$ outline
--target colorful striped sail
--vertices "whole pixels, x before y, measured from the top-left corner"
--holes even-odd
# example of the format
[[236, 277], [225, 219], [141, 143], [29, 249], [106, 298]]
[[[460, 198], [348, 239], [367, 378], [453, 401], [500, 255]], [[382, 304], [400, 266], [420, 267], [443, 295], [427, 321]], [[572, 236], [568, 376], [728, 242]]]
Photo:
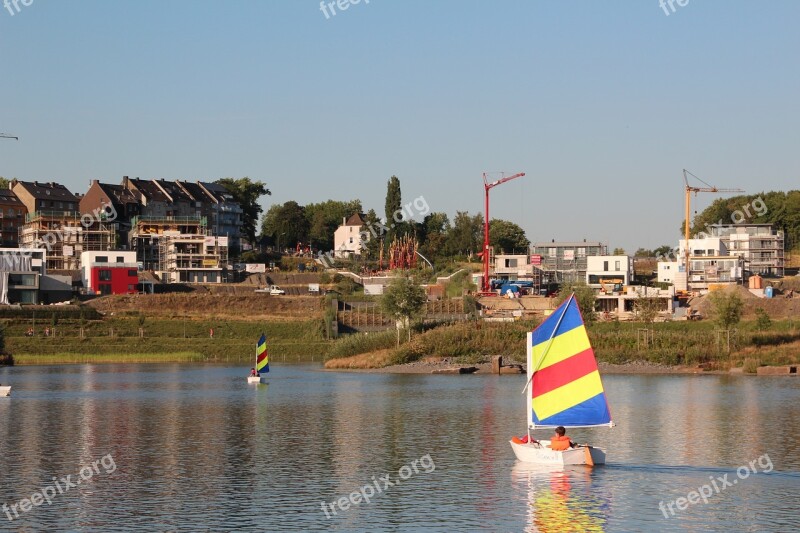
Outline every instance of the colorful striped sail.
[[603, 425], [613, 425], [594, 353], [578, 306], [573, 294], [538, 327], [528, 335], [528, 376], [531, 381], [531, 392], [528, 396], [529, 427], [587, 427]]
[[259, 374], [265, 372], [269, 372], [269, 361], [265, 334], [262, 334], [257, 344], [256, 351], [256, 369]]

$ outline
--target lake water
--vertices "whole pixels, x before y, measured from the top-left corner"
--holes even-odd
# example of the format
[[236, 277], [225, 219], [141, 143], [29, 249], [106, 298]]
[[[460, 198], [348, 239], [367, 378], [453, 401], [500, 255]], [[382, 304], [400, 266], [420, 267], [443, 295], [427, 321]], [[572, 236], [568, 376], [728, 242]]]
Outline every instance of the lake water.
[[274, 366], [266, 385], [247, 385], [242, 367], [170, 365], [84, 365], [0, 369], [0, 383], [13, 385], [13, 397], [0, 399], [0, 504], [6, 504], [0, 517], [1, 531], [274, 531], [278, 530], [599, 531], [790, 531], [800, 523], [800, 380], [796, 378], [762, 378], [739, 376], [603, 376], [616, 427], [571, 432], [572, 438], [608, 448], [609, 465], [594, 468], [574, 467], [559, 471], [527, 467], [516, 461], [507, 441], [511, 435], [524, 433], [524, 376], [466, 376], [330, 373], [313, 366]]

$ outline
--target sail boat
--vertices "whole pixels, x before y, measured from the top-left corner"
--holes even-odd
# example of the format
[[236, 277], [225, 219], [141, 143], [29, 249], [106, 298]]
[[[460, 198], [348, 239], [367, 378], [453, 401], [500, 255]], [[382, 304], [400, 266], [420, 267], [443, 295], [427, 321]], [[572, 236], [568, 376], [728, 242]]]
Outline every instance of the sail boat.
[[11, 386], [0, 386], [0, 397], [5, 397], [10, 396], [11, 390]]
[[255, 376], [248, 376], [248, 383], [261, 383], [263, 378], [261, 376], [262, 373], [269, 373], [269, 361], [265, 335], [263, 332], [256, 345], [256, 362], [255, 366], [256, 374]]
[[527, 462], [562, 465], [581, 464], [604, 464], [606, 457], [605, 449], [587, 446], [558, 451], [550, 449], [550, 440], [534, 440], [531, 436], [531, 430], [562, 426], [566, 428], [580, 428], [604, 426], [614, 427], [594, 354], [574, 293], [527, 337], [527, 367], [528, 381], [523, 392], [528, 391], [526, 416], [528, 427], [528, 437], [521, 439], [514, 437], [510, 442], [517, 459]]

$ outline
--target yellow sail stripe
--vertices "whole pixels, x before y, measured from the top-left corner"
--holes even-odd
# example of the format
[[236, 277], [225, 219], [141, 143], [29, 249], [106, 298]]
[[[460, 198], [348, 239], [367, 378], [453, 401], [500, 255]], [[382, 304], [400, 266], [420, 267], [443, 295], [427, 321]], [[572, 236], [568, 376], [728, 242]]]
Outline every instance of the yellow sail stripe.
[[536, 370], [540, 370], [564, 360], [572, 356], [591, 348], [590, 342], [585, 327], [581, 326], [552, 338], [552, 342], [546, 340], [533, 346], [533, 361], [535, 365], [540, 359], [543, 353], [547, 350], [546, 358]]
[[551, 416], [559, 413], [592, 398], [604, 391], [598, 370], [587, 375], [559, 388], [549, 392], [532, 400], [532, 407], [539, 420], [543, 420]]

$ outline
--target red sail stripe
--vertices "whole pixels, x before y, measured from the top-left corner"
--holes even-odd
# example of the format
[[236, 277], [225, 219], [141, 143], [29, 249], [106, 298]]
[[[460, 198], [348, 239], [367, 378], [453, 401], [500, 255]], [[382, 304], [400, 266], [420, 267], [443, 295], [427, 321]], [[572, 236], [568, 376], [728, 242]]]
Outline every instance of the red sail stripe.
[[592, 348], [587, 349], [560, 362], [536, 372], [533, 377], [533, 391], [532, 396], [537, 397], [559, 388], [572, 382], [598, 369]]

